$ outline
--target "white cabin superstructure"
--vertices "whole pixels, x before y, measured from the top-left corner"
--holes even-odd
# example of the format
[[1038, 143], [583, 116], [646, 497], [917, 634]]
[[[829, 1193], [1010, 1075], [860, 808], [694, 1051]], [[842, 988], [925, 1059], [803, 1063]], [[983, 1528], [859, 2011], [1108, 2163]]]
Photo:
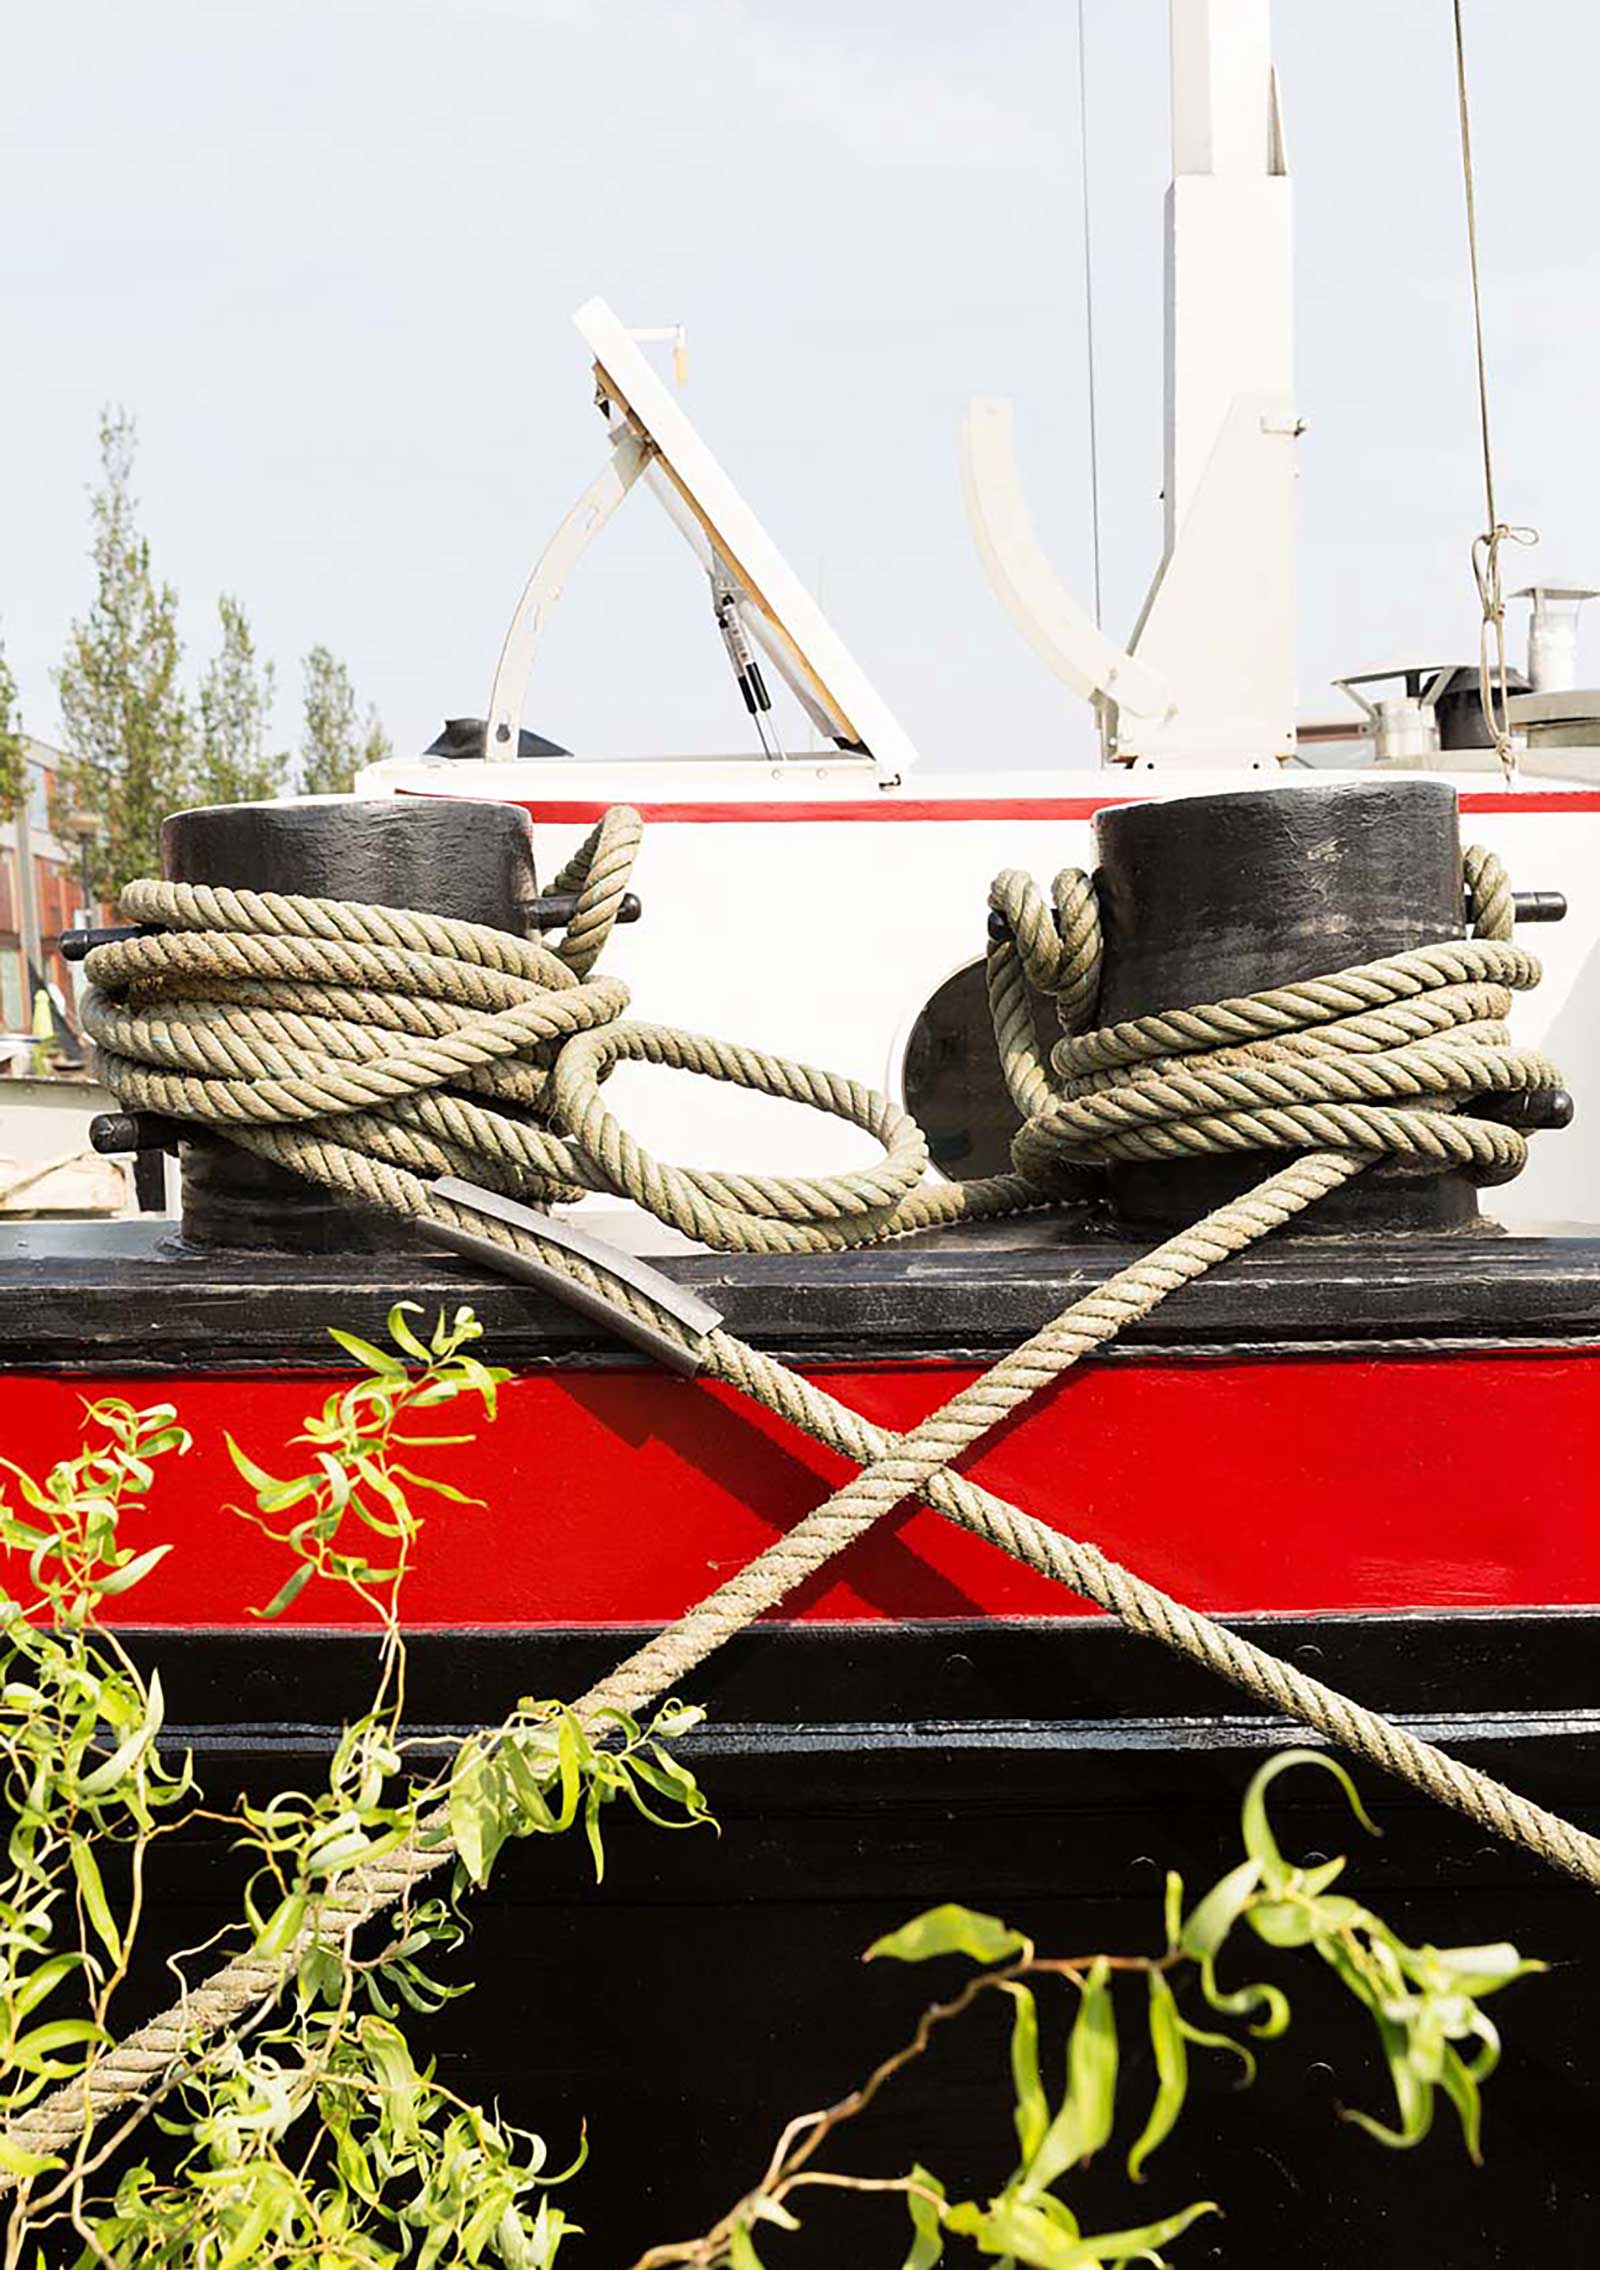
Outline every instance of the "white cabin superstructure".
[[[636, 1011], [831, 1066], [909, 1101], [906, 1068], [931, 1004], [981, 958], [988, 882], [998, 869], [1092, 864], [1091, 817], [1108, 802], [1358, 776], [1383, 760], [1383, 739], [1351, 711], [1351, 773], [1305, 768], [1295, 681], [1295, 410], [1290, 182], [1270, 44], [1269, 0], [1172, 0], [1172, 179], [1167, 200], [1165, 542], [1147, 598], [1124, 646], [1108, 635], [1054, 574], [1030, 527], [1003, 402], [974, 403], [962, 440], [962, 476], [975, 538], [998, 597], [1048, 668], [1098, 712], [1104, 769], [960, 773], [927, 764], [627, 329], [600, 300], [575, 318], [590, 350], [610, 454], [533, 571], [504, 644], [483, 727], [457, 725], [429, 757], [391, 760], [362, 776], [367, 793], [506, 799], [530, 810], [543, 874], [552, 876], [605, 807], [627, 802], [648, 822], [636, 875], [646, 919], [613, 939], [607, 961], [631, 986]], [[713, 620], [751, 719], [749, 755], [612, 759], [591, 751], [517, 756], [525, 701], [557, 598], [585, 551], [636, 484], [654, 489], [707, 574]], [[1585, 742], [1586, 697], [1600, 726], [1600, 697], [1565, 692], [1510, 778], [1492, 746], [1440, 747], [1429, 715], [1399, 741], [1411, 766], [1456, 777], [1466, 837], [1488, 843], [1528, 888], [1567, 888], [1570, 918], [1537, 940], [1547, 980], [1518, 1011], [1518, 1034], [1562, 1063], [1580, 1110], [1600, 1106], [1600, 891], [1581, 886], [1600, 875], [1600, 748]], [[849, 1130], [724, 1090], [710, 1107], [698, 1084], [622, 1068], [629, 1122], [656, 1154], [778, 1170], [829, 1170], [871, 1148]], [[1542, 1145], [1511, 1195], [1519, 1219], [1600, 1215], [1600, 1156], [1582, 1142]], [[761, 664], [783, 678], [828, 746], [820, 755], [782, 745]], [[1582, 586], [1542, 586], [1564, 605]]]

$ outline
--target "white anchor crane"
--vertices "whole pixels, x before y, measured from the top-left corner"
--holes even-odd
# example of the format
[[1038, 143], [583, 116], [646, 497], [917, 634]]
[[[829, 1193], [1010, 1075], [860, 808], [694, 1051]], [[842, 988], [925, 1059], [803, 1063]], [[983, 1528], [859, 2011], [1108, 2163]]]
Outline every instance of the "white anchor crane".
[[1291, 198], [1270, 42], [1269, 0], [1171, 0], [1172, 179], [1166, 205], [1165, 539], [1162, 558], [1125, 649], [1105, 634], [1055, 575], [1032, 530], [1013, 453], [1010, 403], [987, 397], [971, 404], [962, 435], [963, 486], [974, 536], [995, 592], [1048, 667], [1097, 709], [1105, 761], [1148, 766], [1272, 766], [1294, 754], [1296, 735], [1294, 524], [1295, 441], [1303, 428], [1294, 408]]

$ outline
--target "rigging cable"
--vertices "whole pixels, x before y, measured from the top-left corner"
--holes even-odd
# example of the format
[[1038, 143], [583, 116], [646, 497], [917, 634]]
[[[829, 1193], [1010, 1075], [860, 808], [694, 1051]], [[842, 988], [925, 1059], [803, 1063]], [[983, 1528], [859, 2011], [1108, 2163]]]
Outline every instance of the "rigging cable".
[[1507, 782], [1515, 778], [1517, 763], [1509, 729], [1504, 603], [1499, 554], [1505, 540], [1526, 544], [1537, 542], [1537, 531], [1500, 522], [1496, 505], [1482, 311], [1475, 186], [1461, 0], [1452, 0], [1458, 114], [1471, 287], [1481, 450], [1487, 527], [1472, 544], [1472, 567], [1480, 601], [1479, 690], [1483, 714]]
[[1077, 46], [1079, 93], [1080, 156], [1087, 381], [1087, 416], [1089, 445], [1094, 617], [1097, 628], [1103, 628], [1100, 498], [1094, 304], [1085, 31], [1085, 0], [1077, 0]]

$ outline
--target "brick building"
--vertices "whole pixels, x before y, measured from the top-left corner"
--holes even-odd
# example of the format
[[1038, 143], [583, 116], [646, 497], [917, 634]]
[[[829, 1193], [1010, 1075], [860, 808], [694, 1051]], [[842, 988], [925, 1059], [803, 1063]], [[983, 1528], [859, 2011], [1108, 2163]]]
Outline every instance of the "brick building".
[[[77, 851], [53, 833], [51, 818], [56, 771], [62, 760], [60, 752], [25, 736], [28, 773], [27, 827], [43, 965], [42, 976], [70, 1006], [74, 990], [57, 946], [62, 931], [72, 927], [84, 903]], [[0, 1032], [19, 1033], [30, 1028], [32, 991], [25, 972], [23, 948], [24, 912], [18, 853], [19, 828], [13, 820], [0, 826]]]

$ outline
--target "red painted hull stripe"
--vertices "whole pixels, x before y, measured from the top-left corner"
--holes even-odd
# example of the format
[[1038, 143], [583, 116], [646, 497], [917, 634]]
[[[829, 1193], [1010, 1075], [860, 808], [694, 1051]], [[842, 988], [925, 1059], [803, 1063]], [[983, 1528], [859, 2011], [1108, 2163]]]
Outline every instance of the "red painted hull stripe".
[[[1090, 1367], [1067, 1377], [980, 1448], [965, 1470], [1038, 1516], [1095, 1542], [1177, 1596], [1217, 1613], [1324, 1613], [1600, 1605], [1600, 1352], [1543, 1350], [1432, 1358], [1157, 1361]], [[431, 1500], [408, 1594], [408, 1619], [420, 1626], [492, 1628], [666, 1623], [801, 1517], [850, 1471], [844, 1463], [729, 1391], [644, 1370], [574, 1370], [528, 1373], [503, 1390], [500, 1420], [450, 1456], [449, 1478], [484, 1502], [459, 1508]], [[160, 1378], [0, 1377], [0, 1443], [23, 1467], [40, 1474], [77, 1444], [83, 1395], [175, 1402], [197, 1440], [190, 1456], [168, 1462], [128, 1541], [177, 1547], [128, 1601], [129, 1622], [246, 1628], [286, 1573], [285, 1555], [224, 1509], [242, 1494], [222, 1441], [225, 1428], [271, 1472], [298, 1471], [284, 1444], [337, 1379], [257, 1375]], [[819, 1622], [1090, 1613], [1082, 1602], [928, 1511], [895, 1515], [785, 1604], [784, 1615]], [[970, 1366], [907, 1363], [814, 1368], [818, 1382], [883, 1426], [901, 1432], [975, 1375]], [[336, 1590], [308, 1587], [288, 1619], [305, 1626], [357, 1622]], [[26, 1562], [0, 1553], [0, 1583], [23, 1586]]]
[[[1014, 822], [1083, 821], [1112, 806], [1149, 800], [1135, 795], [1049, 798], [907, 799], [888, 795], [877, 801], [739, 801], [642, 803], [635, 806], [645, 821], [652, 824], [744, 825], [846, 823], [1010, 821]], [[1600, 813], [1600, 791], [1468, 793], [1459, 798], [1462, 812], [1560, 815]], [[535, 822], [553, 825], [594, 824], [611, 806], [599, 800], [517, 799]], [[402, 794], [428, 794], [432, 791], [402, 790]]]

